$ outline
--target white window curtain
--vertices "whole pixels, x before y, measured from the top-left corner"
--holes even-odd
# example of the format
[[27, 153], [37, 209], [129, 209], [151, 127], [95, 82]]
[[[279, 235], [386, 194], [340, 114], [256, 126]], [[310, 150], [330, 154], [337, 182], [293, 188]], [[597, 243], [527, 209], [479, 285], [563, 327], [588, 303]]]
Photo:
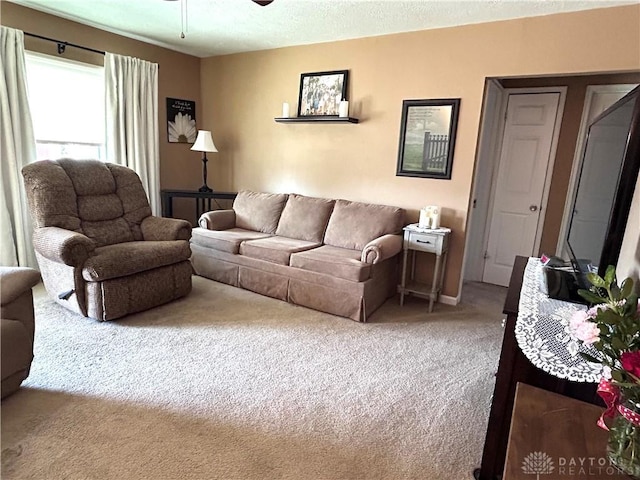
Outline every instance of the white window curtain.
[[36, 160], [36, 147], [27, 94], [27, 86], [24, 47], [24, 35], [22, 31], [2, 26], [0, 32], [0, 61], [2, 72], [0, 79], [0, 87], [1, 149], [0, 166], [2, 189], [2, 196], [0, 208], [0, 264], [7, 266], [23, 266], [38, 267], [32, 245], [32, 225], [28, 208], [21, 172], [22, 167]]
[[110, 53], [105, 54], [106, 123], [106, 153], [107, 161], [127, 166], [137, 172], [147, 193], [153, 214], [160, 216], [159, 167], [158, 87], [158, 65], [144, 60]]

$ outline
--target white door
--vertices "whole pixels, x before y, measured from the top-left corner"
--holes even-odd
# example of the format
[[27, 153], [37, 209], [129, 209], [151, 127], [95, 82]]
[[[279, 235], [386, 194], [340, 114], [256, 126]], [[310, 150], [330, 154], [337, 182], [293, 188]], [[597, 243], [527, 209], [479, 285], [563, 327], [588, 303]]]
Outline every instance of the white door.
[[516, 255], [530, 256], [534, 254], [544, 193], [546, 178], [552, 151], [554, 136], [557, 125], [560, 93], [530, 93], [528, 94], [509, 94], [506, 119], [493, 204], [489, 218], [490, 225], [483, 277], [483, 282], [506, 286], [508, 284]]

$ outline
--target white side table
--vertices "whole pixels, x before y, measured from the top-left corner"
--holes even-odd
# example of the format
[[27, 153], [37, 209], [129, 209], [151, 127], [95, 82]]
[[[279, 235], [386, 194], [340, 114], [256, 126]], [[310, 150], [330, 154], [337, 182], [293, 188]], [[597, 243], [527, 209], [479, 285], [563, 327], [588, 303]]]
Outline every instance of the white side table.
[[[433, 309], [433, 304], [438, 298], [442, 286], [448, 249], [450, 229], [446, 228], [432, 229], [420, 229], [415, 225], [404, 226], [403, 257], [401, 283], [398, 288], [400, 295], [400, 306], [404, 305], [404, 296], [410, 294], [424, 297], [429, 299], [429, 314]], [[415, 281], [415, 259], [417, 251], [435, 254], [436, 258], [432, 286], [428, 286]], [[412, 253], [410, 278], [407, 283], [407, 272], [408, 254]]]

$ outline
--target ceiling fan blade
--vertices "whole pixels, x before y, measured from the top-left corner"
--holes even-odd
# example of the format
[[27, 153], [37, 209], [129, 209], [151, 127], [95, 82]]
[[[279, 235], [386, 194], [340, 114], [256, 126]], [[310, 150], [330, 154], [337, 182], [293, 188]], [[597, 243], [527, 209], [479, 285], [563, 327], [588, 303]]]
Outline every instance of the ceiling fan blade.
[[273, 0], [251, 0], [255, 3], [261, 6], [266, 6], [273, 2]]

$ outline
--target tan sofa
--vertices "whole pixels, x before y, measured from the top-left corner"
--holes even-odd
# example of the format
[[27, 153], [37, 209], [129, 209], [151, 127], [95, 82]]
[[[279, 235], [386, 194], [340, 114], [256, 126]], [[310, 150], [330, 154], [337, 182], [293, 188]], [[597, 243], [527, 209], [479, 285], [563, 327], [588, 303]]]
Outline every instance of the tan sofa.
[[34, 269], [23, 267], [0, 267], [0, 297], [1, 381], [1, 397], [4, 398], [18, 389], [24, 379], [28, 377], [33, 357], [33, 348], [35, 325], [32, 289], [40, 280], [40, 274]]
[[364, 322], [396, 290], [398, 255], [402, 248], [401, 230], [405, 220], [405, 210], [396, 207], [311, 197], [294, 194], [275, 194], [241, 191], [235, 200], [232, 209], [207, 212], [199, 218], [199, 228], [193, 228], [191, 242], [193, 268], [197, 274], [205, 277], [303, 306]]

